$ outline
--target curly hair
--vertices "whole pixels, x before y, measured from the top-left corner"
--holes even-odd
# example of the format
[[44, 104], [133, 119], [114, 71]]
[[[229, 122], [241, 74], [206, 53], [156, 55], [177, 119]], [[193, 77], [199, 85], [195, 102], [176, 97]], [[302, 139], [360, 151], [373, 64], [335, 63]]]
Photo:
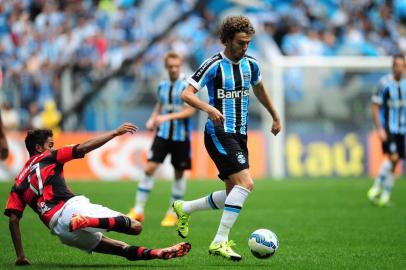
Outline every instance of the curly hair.
[[225, 44], [228, 40], [232, 40], [233, 39], [235, 34], [241, 32], [251, 35], [255, 34], [255, 31], [250, 21], [247, 17], [241, 16], [230, 16], [225, 18], [221, 25], [219, 32], [220, 39], [223, 44]]

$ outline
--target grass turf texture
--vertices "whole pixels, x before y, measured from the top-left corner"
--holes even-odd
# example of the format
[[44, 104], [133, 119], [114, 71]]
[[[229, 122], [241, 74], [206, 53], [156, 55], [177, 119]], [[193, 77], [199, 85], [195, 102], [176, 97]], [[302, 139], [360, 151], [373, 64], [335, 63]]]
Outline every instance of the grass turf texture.
[[[255, 189], [248, 198], [239, 218], [229, 237], [237, 242], [235, 250], [243, 256], [243, 260], [237, 263], [208, 255], [208, 247], [217, 229], [221, 211], [209, 211], [192, 214], [189, 240], [192, 244], [192, 252], [186, 257], [169, 261], [149, 261], [129, 262], [122, 258], [109, 255], [98, 254], [88, 255], [76, 249], [61, 245], [58, 238], [50, 234], [31, 209], [27, 209], [21, 222], [22, 235], [26, 255], [32, 264], [31, 269], [201, 269], [406, 269], [406, 181], [397, 181], [393, 194], [393, 206], [389, 208], [378, 208], [370, 204], [366, 197], [366, 192], [372, 182], [366, 179], [336, 179], [327, 180], [307, 179], [281, 181], [257, 181]], [[109, 232], [107, 236], [135, 244], [151, 247], [167, 246], [181, 241], [173, 228], [161, 228], [159, 224], [167, 208], [170, 191], [170, 182], [158, 182], [151, 194], [146, 210], [146, 218], [143, 231], [140, 236], [130, 236]], [[85, 194], [92, 201], [126, 213], [133, 202], [136, 182], [73, 182], [69, 184], [76, 194]], [[247, 245], [247, 239], [250, 233], [259, 228], [269, 228], [276, 233], [280, 241], [280, 247], [275, 256], [267, 260], [260, 260], [251, 255]], [[0, 220], [0, 269], [14, 269], [15, 255], [8, 229], [8, 218], [4, 216]], [[198, 181], [189, 183], [186, 199], [196, 198], [223, 187], [221, 181]], [[11, 185], [10, 183], [0, 183], [0, 204], [4, 206]]]

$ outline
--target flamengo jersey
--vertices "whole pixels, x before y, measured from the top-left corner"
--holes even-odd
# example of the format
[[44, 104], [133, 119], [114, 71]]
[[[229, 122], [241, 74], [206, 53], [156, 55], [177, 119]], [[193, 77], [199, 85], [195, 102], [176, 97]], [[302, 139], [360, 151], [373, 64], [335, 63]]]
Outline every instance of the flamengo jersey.
[[[185, 105], [181, 97], [182, 91], [186, 88], [187, 84], [182, 75], [179, 79], [174, 82], [167, 80], [162, 81], [158, 88], [158, 99], [162, 106], [162, 114], [167, 114], [181, 111]], [[158, 137], [175, 141], [183, 141], [190, 140], [191, 128], [191, 118], [185, 118], [183, 119], [178, 119], [165, 122], [161, 124], [157, 133]]]
[[245, 55], [238, 63], [234, 63], [221, 52], [213, 56], [204, 62], [199, 68], [188, 80], [191, 85], [198, 90], [206, 86], [208, 90], [209, 100], [209, 104], [213, 106], [217, 109], [224, 115], [225, 119], [223, 126], [215, 126], [209, 118], [206, 124], [206, 131], [210, 134], [217, 132], [221, 132], [247, 134], [248, 111], [249, 99], [249, 90], [251, 85], [257, 85], [261, 80], [261, 76], [258, 64], [255, 58]]
[[27, 161], [22, 170], [15, 179], [15, 183], [10, 192], [4, 214], [8, 216], [12, 213], [21, 218], [27, 204], [37, 213], [45, 225], [51, 228], [56, 219], [52, 217], [62, 208], [66, 201], [75, 196], [67, 186], [63, 174], [63, 165], [74, 158], [80, 158], [75, 156], [75, 146], [66, 146], [57, 150], [48, 150], [41, 154], [33, 156]]
[[388, 74], [380, 79], [379, 85], [377, 89], [374, 93], [372, 97], [372, 102], [381, 105], [380, 110], [380, 119], [382, 126], [392, 134], [406, 134], [406, 79], [401, 79], [399, 83], [394, 79], [392, 74]]

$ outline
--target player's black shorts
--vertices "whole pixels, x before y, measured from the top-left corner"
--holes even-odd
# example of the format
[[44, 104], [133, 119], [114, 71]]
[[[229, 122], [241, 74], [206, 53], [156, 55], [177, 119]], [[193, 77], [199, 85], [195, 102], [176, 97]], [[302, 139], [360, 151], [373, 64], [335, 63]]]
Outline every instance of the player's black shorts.
[[219, 172], [219, 178], [223, 180], [228, 179], [228, 176], [243, 170], [249, 168], [248, 152], [247, 143], [247, 136], [241, 134], [225, 133], [209, 134], [205, 131], [204, 138], [205, 146], [211, 158], [214, 162]]
[[157, 136], [155, 136], [148, 158], [148, 161], [154, 161], [152, 162], [162, 163], [167, 155], [167, 154], [171, 154], [171, 162], [175, 169], [180, 170], [186, 170], [191, 168], [191, 153], [190, 140], [182, 141], [176, 141], [164, 139]]
[[384, 153], [387, 154], [395, 154], [397, 153], [401, 159], [405, 159], [405, 135], [401, 134], [392, 134], [388, 132], [387, 131], [388, 137], [387, 141], [382, 142], [382, 148]]

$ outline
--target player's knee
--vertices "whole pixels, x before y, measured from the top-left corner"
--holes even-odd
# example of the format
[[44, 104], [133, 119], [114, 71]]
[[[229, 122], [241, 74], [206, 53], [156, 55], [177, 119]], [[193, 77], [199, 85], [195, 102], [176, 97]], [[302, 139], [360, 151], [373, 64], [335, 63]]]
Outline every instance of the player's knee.
[[134, 219], [131, 219], [131, 229], [134, 235], [136, 235], [140, 234], [143, 228], [141, 223]]

